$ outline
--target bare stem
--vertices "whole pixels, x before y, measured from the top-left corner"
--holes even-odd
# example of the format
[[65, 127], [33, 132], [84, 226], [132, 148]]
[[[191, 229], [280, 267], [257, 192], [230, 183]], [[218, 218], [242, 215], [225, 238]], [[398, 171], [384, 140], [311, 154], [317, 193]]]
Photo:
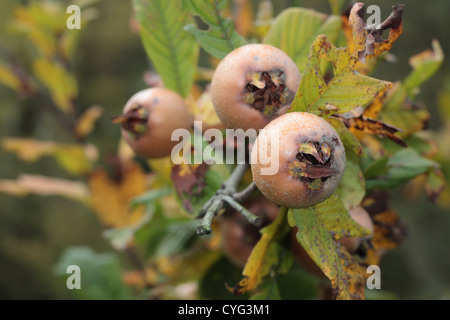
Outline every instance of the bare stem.
[[255, 182], [251, 182], [246, 188], [239, 192], [234, 193], [232, 196], [237, 202], [241, 202], [248, 198], [255, 190], [258, 190], [256, 186]]
[[236, 200], [229, 196], [222, 196], [223, 200], [233, 208], [243, 215], [251, 224], [257, 227], [261, 227], [261, 226], [263, 222], [262, 218], [255, 215], [246, 209], [236, 201]]
[[236, 193], [236, 189], [248, 167], [248, 164], [237, 164], [229, 178], [223, 183], [221, 187], [212, 198], [207, 201], [198, 214], [199, 217], [203, 217], [202, 222], [196, 229], [196, 233], [199, 235], [211, 234], [212, 230], [211, 226], [212, 220], [217, 213], [230, 206], [242, 213], [252, 224], [257, 225], [261, 223], [258, 218], [252, 214], [233, 199], [232, 195]]

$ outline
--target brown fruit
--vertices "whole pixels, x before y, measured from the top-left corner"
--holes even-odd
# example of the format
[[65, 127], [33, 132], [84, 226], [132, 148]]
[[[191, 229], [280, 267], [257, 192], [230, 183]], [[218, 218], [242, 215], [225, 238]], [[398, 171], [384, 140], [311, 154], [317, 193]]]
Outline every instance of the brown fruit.
[[187, 105], [181, 96], [174, 92], [165, 88], [157, 87], [140, 91], [131, 97], [127, 102], [123, 110], [123, 114], [113, 118], [113, 122], [122, 124], [122, 135], [124, 139], [138, 155], [147, 158], [160, 158], [170, 155], [173, 147], [179, 143], [178, 141], [171, 141], [172, 132], [177, 129], [190, 129], [192, 126], [192, 116], [189, 114]]
[[348, 211], [353, 220], [365, 228], [371, 230], [372, 234], [364, 237], [352, 238], [344, 238], [340, 240], [341, 244], [345, 246], [348, 251], [352, 253], [356, 251], [359, 247], [362, 241], [366, 240], [371, 238], [374, 230], [374, 226], [372, 220], [370, 216], [364, 208], [359, 206]]
[[273, 119], [286, 112], [294, 98], [300, 82], [301, 76], [296, 65], [288, 55], [278, 48], [265, 44], [249, 44], [236, 49], [229, 53], [219, 64], [214, 74], [211, 85], [212, 100], [217, 114], [227, 128], [247, 130], [251, 128], [256, 129], [261, 129]]
[[[240, 267], [244, 266], [253, 249], [253, 248], [260, 238], [260, 234], [258, 228], [248, 222], [244, 216], [237, 211], [233, 211], [226, 215], [220, 226], [223, 242], [223, 249], [225, 254], [233, 264]], [[263, 218], [263, 225], [266, 225], [273, 221], [278, 215], [279, 207], [266, 199], [261, 197], [244, 203], [244, 207], [251, 212], [256, 215]]]
[[[330, 124], [322, 118], [315, 115], [303, 112], [292, 112], [281, 116], [270, 123], [261, 131], [254, 144], [251, 155], [251, 167], [254, 180], [258, 188], [267, 199], [281, 206], [293, 208], [309, 207], [321, 202], [333, 194], [341, 179], [345, 168], [345, 150], [339, 136]], [[269, 174], [263, 171], [270, 168], [276, 168]], [[269, 159], [264, 159], [265, 155], [270, 155]]]

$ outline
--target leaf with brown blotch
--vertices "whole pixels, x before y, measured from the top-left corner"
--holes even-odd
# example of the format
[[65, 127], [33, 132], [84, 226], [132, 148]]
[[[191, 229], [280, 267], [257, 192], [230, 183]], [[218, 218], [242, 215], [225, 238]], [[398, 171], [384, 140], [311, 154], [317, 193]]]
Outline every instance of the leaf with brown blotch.
[[363, 206], [371, 216], [374, 226], [374, 230], [373, 237], [371, 241], [371, 246], [367, 252], [367, 256], [363, 262], [369, 265], [375, 265], [379, 264], [380, 258], [386, 251], [398, 247], [403, 241], [407, 235], [407, 229], [400, 220], [395, 210], [389, 208], [388, 202], [390, 198], [388, 192], [376, 191], [368, 195], [363, 202]]
[[[365, 63], [367, 57], [368, 58], [378, 56], [385, 51], [390, 50], [395, 42], [402, 33], [402, 17], [405, 6], [400, 4], [392, 7], [392, 11], [388, 18], [379, 25], [377, 26], [367, 26], [362, 17], [363, 3], [359, 2], [353, 5], [350, 13], [349, 22], [353, 30], [353, 41], [355, 45], [355, 53], [361, 62]], [[391, 29], [387, 40], [382, 38], [382, 34], [386, 29]]]
[[362, 116], [355, 118], [349, 120], [349, 125], [351, 133], [356, 133], [357, 131], [361, 131], [367, 133], [377, 135], [384, 138], [388, 138], [403, 147], [408, 147], [405, 141], [399, 137], [394, 134], [402, 130], [392, 126], [385, 123], [381, 121], [365, 117], [363, 114]]
[[[357, 72], [354, 68], [358, 59], [349, 52], [348, 48], [338, 48], [331, 44], [328, 38], [324, 35], [319, 35], [314, 42], [311, 48], [309, 56], [297, 94], [292, 103], [289, 111], [308, 112], [325, 117], [338, 113], [343, 114], [359, 106], [363, 106], [372, 101], [379, 93], [387, 88], [392, 86], [392, 83], [365, 76]], [[329, 61], [333, 67], [334, 77], [327, 82], [321, 74], [321, 64], [324, 60]]]
[[205, 187], [205, 182], [204, 178], [209, 166], [205, 162], [199, 165], [193, 164], [191, 165], [183, 163], [182, 164], [173, 166], [171, 176], [175, 189], [180, 199], [182, 199], [182, 204], [185, 209], [193, 214], [194, 209], [190, 199], [200, 196], [202, 192]]
[[296, 239], [305, 250], [311, 258], [320, 268], [324, 274], [331, 282], [333, 298], [339, 300], [360, 299], [364, 299], [364, 271], [357, 260], [350, 255], [337, 240], [345, 236], [358, 236], [368, 232], [351, 219], [345, 208], [335, 195], [332, 199], [326, 200], [325, 203], [308, 208], [290, 210], [288, 214], [288, 221], [291, 227], [297, 227]]
[[2, 192], [16, 196], [25, 196], [29, 194], [35, 194], [45, 196], [61, 196], [87, 204], [89, 200], [90, 196], [88, 187], [83, 182], [77, 181], [71, 181], [62, 179], [46, 177], [39, 175], [35, 175], [21, 174], [17, 180], [0, 180], [0, 192]]
[[137, 223], [143, 217], [145, 209], [144, 206], [140, 206], [131, 208], [130, 204], [131, 200], [147, 191], [146, 188], [146, 177], [140, 166], [135, 161], [125, 162], [120, 164], [120, 168], [121, 172], [120, 179], [116, 180], [109, 178], [105, 171], [99, 170], [90, 175], [88, 181], [92, 196], [92, 204], [94, 211], [102, 223], [108, 227], [120, 227], [131, 226]]

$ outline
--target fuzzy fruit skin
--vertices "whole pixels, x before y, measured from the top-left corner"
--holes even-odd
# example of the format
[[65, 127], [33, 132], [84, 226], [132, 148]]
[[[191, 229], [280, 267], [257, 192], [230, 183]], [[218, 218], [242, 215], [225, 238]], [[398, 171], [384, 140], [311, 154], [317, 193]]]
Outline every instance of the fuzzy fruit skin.
[[372, 220], [370, 216], [364, 208], [359, 206], [349, 210], [349, 213], [353, 220], [365, 228], [369, 229], [372, 233], [372, 234], [365, 237], [351, 238], [344, 238], [340, 240], [341, 244], [345, 246], [347, 250], [351, 253], [356, 252], [362, 241], [365, 240], [370, 239], [372, 236], [374, 230], [374, 226]]
[[[217, 114], [227, 128], [247, 130], [251, 128], [256, 129], [261, 129], [266, 125], [274, 118], [286, 112], [297, 91], [301, 78], [300, 73], [296, 65], [288, 55], [278, 48], [265, 44], [249, 44], [238, 48], [229, 53], [219, 64], [214, 74], [211, 85], [212, 100]], [[291, 92], [289, 103], [278, 109], [276, 113], [269, 119], [259, 111], [253, 108], [243, 100], [243, 94], [247, 81], [247, 74], [254, 72], [270, 71], [274, 69], [279, 69], [285, 72], [287, 89]]]
[[136, 138], [131, 134], [122, 128], [121, 132], [124, 139], [138, 155], [147, 158], [161, 158], [170, 155], [173, 148], [179, 141], [171, 141], [171, 136], [173, 131], [178, 128], [191, 129], [193, 119], [188, 111], [188, 107], [182, 97], [169, 89], [158, 87], [141, 90], [133, 95], [127, 102], [123, 110], [124, 114], [138, 105], [149, 111], [149, 116], [147, 121], [148, 131]]
[[[225, 254], [232, 263], [239, 267], [243, 267], [247, 261], [255, 245], [261, 236], [257, 228], [249, 223], [244, 216], [236, 211], [233, 211], [228, 214], [221, 223], [220, 228], [222, 236], [222, 246]], [[264, 224], [267, 224], [273, 221], [278, 215], [280, 208], [273, 203], [262, 197], [244, 203], [244, 207], [251, 212], [264, 219]]]
[[[345, 168], [345, 150], [339, 136], [331, 125], [322, 118], [312, 114], [303, 112], [292, 112], [281, 116], [269, 123], [260, 133], [254, 144], [251, 155], [251, 167], [254, 180], [259, 190], [271, 201], [281, 206], [292, 208], [302, 208], [312, 206], [321, 202], [333, 194], [341, 179]], [[300, 145], [309, 141], [325, 142], [334, 148], [332, 152], [334, 159], [330, 167], [339, 170], [338, 174], [332, 176], [322, 183], [320, 188], [310, 188], [308, 183], [300, 180], [291, 174], [290, 167], [296, 159]], [[260, 169], [270, 167], [271, 163], [266, 165], [258, 162], [258, 153], [262, 155], [277, 154], [279, 167], [277, 173], [271, 175], [263, 174]], [[279, 145], [278, 152], [273, 151], [271, 138], [272, 132], [279, 132], [278, 139], [272, 139]], [[259, 144], [259, 140], [267, 142]], [[272, 157], [271, 162], [277, 160]]]

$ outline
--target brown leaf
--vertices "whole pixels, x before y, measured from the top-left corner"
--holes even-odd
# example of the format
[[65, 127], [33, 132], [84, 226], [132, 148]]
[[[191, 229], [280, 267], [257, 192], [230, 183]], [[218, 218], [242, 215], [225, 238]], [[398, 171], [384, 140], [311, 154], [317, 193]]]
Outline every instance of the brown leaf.
[[348, 120], [350, 131], [356, 135], [358, 130], [363, 132], [377, 135], [384, 138], [388, 138], [403, 147], [407, 147], [406, 142], [399, 137], [394, 134], [402, 130], [387, 124], [381, 121], [365, 117], [363, 114], [362, 116]]
[[172, 169], [171, 178], [174, 184], [175, 189], [180, 199], [184, 199], [183, 202], [183, 207], [188, 211], [192, 213], [194, 209], [189, 199], [193, 197], [199, 196], [202, 192], [205, 186], [204, 177], [209, 167], [205, 162], [199, 165], [191, 165], [183, 163], [179, 165], [174, 165]]
[[118, 180], [114, 180], [108, 177], [105, 171], [99, 170], [90, 175], [89, 180], [89, 186], [91, 190], [93, 208], [99, 219], [105, 226], [112, 227], [121, 227], [133, 225], [139, 221], [143, 215], [145, 208], [141, 206], [131, 209], [129, 204], [132, 199], [142, 194], [146, 191], [146, 177], [142, 169], [137, 163], [131, 161], [121, 163], [121, 174]]
[[407, 235], [407, 229], [399, 219], [397, 213], [388, 206], [389, 197], [388, 193], [380, 191], [373, 192], [364, 200], [363, 205], [372, 218], [374, 226], [374, 232], [372, 240], [372, 247], [368, 250], [366, 259], [363, 261], [369, 265], [378, 264], [381, 257], [386, 251], [398, 247], [403, 241]]
[[[394, 43], [402, 33], [402, 17], [405, 5], [397, 5], [392, 7], [392, 11], [388, 18], [378, 26], [367, 26], [362, 17], [364, 4], [358, 1], [352, 8], [350, 13], [349, 22], [353, 30], [353, 40], [355, 44], [355, 54], [357, 54], [359, 60], [364, 63], [368, 57], [375, 57], [386, 51], [391, 49]], [[385, 41], [382, 37], [383, 31], [388, 29], [391, 29], [388, 38]]]

